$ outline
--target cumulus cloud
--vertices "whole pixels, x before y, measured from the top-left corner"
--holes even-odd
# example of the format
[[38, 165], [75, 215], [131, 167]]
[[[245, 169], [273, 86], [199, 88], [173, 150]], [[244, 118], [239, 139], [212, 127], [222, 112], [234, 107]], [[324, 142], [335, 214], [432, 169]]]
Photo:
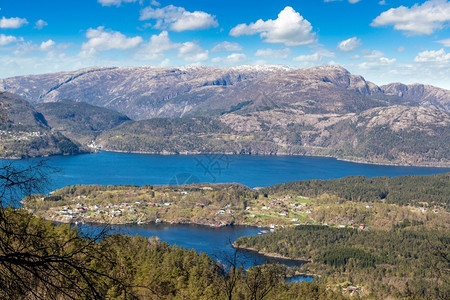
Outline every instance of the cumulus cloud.
[[2, 19], [0, 19], [0, 28], [3, 29], [16, 29], [21, 27], [24, 25], [28, 24], [28, 21], [24, 18], [12, 17], [14, 18], [8, 18], [2, 17]]
[[278, 18], [274, 20], [270, 19], [266, 21], [260, 19], [254, 23], [246, 24], [239, 24], [230, 31], [230, 35], [237, 37], [244, 35], [253, 35], [259, 33], [264, 42], [271, 43], [282, 43], [288, 46], [296, 46], [310, 44], [315, 42], [315, 33], [312, 32], [312, 25], [291, 7], [287, 6], [278, 14]]
[[293, 58], [293, 61], [299, 62], [303, 64], [304, 65], [314, 65], [323, 64], [325, 58], [329, 58], [334, 57], [334, 53], [329, 51], [325, 49], [320, 49], [315, 52], [315, 53], [308, 55], [300, 55], [296, 57]]
[[141, 10], [140, 16], [140, 20], [144, 20], [155, 19], [157, 23], [153, 26], [158, 29], [167, 29], [179, 32], [189, 30], [194, 30], [205, 29], [218, 26], [215, 16], [202, 11], [197, 11], [191, 12], [187, 11], [182, 7], [178, 7], [171, 5], [165, 6], [167, 7], [159, 8], [147, 7]]
[[3, 46], [20, 41], [22, 40], [14, 36], [8, 36], [4, 34], [0, 34], [0, 46]]
[[272, 58], [280, 58], [284, 59], [288, 58], [291, 54], [291, 50], [289, 48], [279, 49], [272, 49], [269, 48], [265, 49], [258, 49], [255, 54], [255, 56], [259, 57]]
[[167, 31], [163, 31], [158, 35], [152, 35], [149, 42], [145, 44], [142, 48], [137, 51], [136, 57], [137, 59], [148, 60], [152, 60], [163, 59], [165, 52], [178, 48], [182, 45], [174, 43], [170, 40], [169, 35]]
[[180, 47], [178, 52], [178, 56], [186, 61], [191, 62], [198, 62], [207, 60], [209, 58], [209, 54], [208, 50], [206, 50], [200, 47], [197, 43], [193, 42], [185, 42]]
[[431, 0], [421, 4], [423, 5], [416, 4], [410, 8], [403, 6], [396, 8], [392, 8], [382, 13], [374, 19], [370, 26], [376, 27], [390, 25], [394, 26], [394, 29], [403, 31], [410, 35], [431, 35], [436, 29], [442, 29], [447, 22], [450, 21], [450, 3], [446, 0]]
[[217, 57], [212, 59], [212, 62], [228, 64], [238, 64], [243, 62], [247, 60], [247, 56], [245, 54], [241, 53], [233, 53], [225, 57]]
[[52, 49], [55, 44], [56, 43], [52, 40], [48, 40], [46, 41], [41, 43], [39, 49], [42, 51], [48, 51]]
[[440, 43], [445, 47], [450, 47], [450, 38], [446, 39], [445, 39], [437, 41], [439, 43]]
[[41, 19], [39, 19], [35, 24], [35, 29], [36, 27], [39, 31], [40, 30], [44, 27], [48, 25], [49, 24], [45, 21]]
[[356, 37], [353, 37], [346, 40], [342, 41], [338, 44], [338, 48], [342, 51], [347, 52], [352, 52], [356, 50], [362, 44], [360, 40]]
[[129, 3], [138, 1], [136, 0], [98, 0], [99, 3], [103, 6], [119, 6], [123, 3]]
[[380, 69], [378, 68], [394, 65], [396, 62], [396, 58], [388, 58], [383, 56], [381, 57], [372, 58], [359, 64], [358, 66], [362, 69], [371, 69], [375, 68]]
[[134, 48], [140, 44], [144, 40], [139, 36], [129, 38], [119, 32], [110, 30], [105, 30], [103, 26], [101, 26], [96, 29], [91, 28], [87, 30], [86, 36], [89, 40], [82, 44], [82, 56], [91, 56], [97, 54], [98, 51], [102, 51], [114, 49], [124, 50]]
[[414, 59], [415, 62], [424, 63], [430, 62], [431, 63], [450, 63], [450, 53], [446, 53], [444, 49], [442, 47], [441, 49], [436, 51], [432, 50], [428, 50], [418, 53], [418, 54]]
[[230, 51], [240, 51], [242, 50], [242, 46], [240, 44], [226, 41], [219, 43], [214, 46], [211, 51], [213, 52]]

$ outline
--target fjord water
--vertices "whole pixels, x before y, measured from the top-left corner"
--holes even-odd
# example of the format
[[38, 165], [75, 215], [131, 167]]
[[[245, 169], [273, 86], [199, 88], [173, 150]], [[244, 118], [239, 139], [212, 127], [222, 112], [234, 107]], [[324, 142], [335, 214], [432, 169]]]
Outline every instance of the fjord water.
[[217, 183], [236, 182], [250, 187], [267, 186], [297, 180], [338, 178], [351, 175], [363, 175], [369, 177], [382, 176], [423, 175], [450, 172], [450, 168], [435, 168], [362, 164], [321, 157], [281, 156], [213, 155], [159, 155], [100, 152], [101, 153], [71, 156], [57, 156], [48, 158], [50, 165], [58, 168], [59, 172], [53, 175], [51, 190], [69, 185], [83, 184], [119, 185], [121, 184], [134, 185], [179, 184], [197, 182], [213, 182]]
[[[72, 156], [61, 156], [48, 158], [48, 164], [59, 169], [58, 173], [53, 174], [49, 191], [69, 185], [86, 184], [117, 185], [121, 184], [134, 185], [179, 184], [197, 182], [237, 182], [251, 187], [266, 186], [296, 180], [338, 178], [351, 175], [362, 175], [370, 177], [379, 176], [421, 175], [450, 172], [450, 168], [432, 168], [362, 164], [336, 160], [332, 158], [283, 156], [213, 155], [168, 155], [170, 156], [158, 155], [99, 152], [101, 153]], [[236, 226], [220, 228], [211, 228], [204, 226], [188, 225], [149, 224], [147, 225], [126, 225], [113, 227], [112, 231], [130, 235], [157, 236], [170, 243], [209, 254], [220, 260], [225, 260], [235, 252], [230, 243], [240, 236], [257, 234], [261, 228]], [[268, 259], [252, 252], [242, 252], [239, 256], [246, 267], [264, 262]], [[93, 225], [81, 225], [84, 232], [94, 232], [97, 227]], [[288, 265], [298, 264], [298, 262], [277, 260]], [[312, 278], [300, 277], [299, 280], [309, 280]], [[16, 163], [27, 164], [27, 160]]]

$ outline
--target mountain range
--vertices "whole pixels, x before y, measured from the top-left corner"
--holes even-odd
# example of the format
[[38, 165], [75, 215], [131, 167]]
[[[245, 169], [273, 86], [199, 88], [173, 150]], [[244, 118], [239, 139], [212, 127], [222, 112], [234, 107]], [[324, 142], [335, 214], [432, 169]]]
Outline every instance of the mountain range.
[[338, 66], [328, 66], [303, 69], [292, 69], [281, 66], [242, 66], [230, 68], [192, 67], [169, 68], [151, 67], [119, 68], [91, 68], [70, 72], [14, 77], [0, 80], [0, 89], [18, 95], [35, 106], [36, 112], [44, 125], [83, 145], [92, 142], [106, 150], [133, 152], [168, 153], [202, 153], [209, 152], [253, 154], [323, 155], [363, 162], [450, 166], [450, 129], [450, 91], [427, 85], [394, 83], [382, 86], [378, 86]]

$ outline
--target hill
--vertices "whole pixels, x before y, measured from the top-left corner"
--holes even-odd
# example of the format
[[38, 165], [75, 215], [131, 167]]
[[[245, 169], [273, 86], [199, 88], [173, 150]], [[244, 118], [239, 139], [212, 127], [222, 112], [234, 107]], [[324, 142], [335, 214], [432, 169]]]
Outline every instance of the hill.
[[0, 92], [0, 97], [1, 109], [5, 119], [5, 121], [2, 125], [3, 128], [14, 127], [18, 128], [39, 129], [43, 130], [51, 128], [48, 125], [46, 120], [42, 114], [36, 111], [32, 105], [22, 98], [16, 95], [12, 94], [8, 92]]
[[165, 153], [216, 153], [274, 155], [322, 155], [363, 162], [450, 166], [449, 156], [450, 142], [450, 118], [449, 113], [431, 108], [402, 106], [393, 106], [373, 108], [360, 113], [334, 114], [308, 114], [301, 110], [289, 109], [279, 109], [260, 111], [245, 114], [231, 113], [216, 117], [169, 119], [156, 119], [126, 122], [99, 135], [95, 142], [105, 150], [132, 152]]
[[36, 110], [40, 112], [45, 118], [52, 129], [60, 132], [69, 137], [79, 141], [85, 144], [91, 142], [99, 133], [113, 128], [129, 120], [127, 116], [105, 108], [94, 106], [84, 102], [76, 102], [68, 100], [62, 100], [58, 102], [42, 103], [35, 106]]
[[52, 131], [45, 118], [41, 113], [37, 112], [33, 106], [23, 99], [13, 94], [6, 92], [1, 92], [0, 97], [1, 112], [4, 120], [0, 126], [0, 157], [7, 158], [26, 158], [39, 156], [62, 155], [69, 155], [89, 152], [90, 150], [71, 140], [59, 132]]

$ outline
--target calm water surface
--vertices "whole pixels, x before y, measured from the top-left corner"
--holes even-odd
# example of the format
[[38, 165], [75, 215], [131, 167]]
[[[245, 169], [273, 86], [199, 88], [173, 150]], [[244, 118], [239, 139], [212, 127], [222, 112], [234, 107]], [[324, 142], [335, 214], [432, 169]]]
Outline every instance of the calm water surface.
[[[337, 178], [352, 175], [363, 175], [368, 177], [381, 176], [421, 175], [450, 172], [448, 168], [401, 167], [351, 163], [330, 158], [281, 156], [199, 155], [175, 155], [171, 156], [102, 152], [95, 154], [54, 157], [48, 159], [49, 164], [60, 170], [52, 176], [51, 190], [74, 184], [91, 184], [114, 185], [125, 184], [134, 185], [167, 184], [178, 184], [198, 182], [237, 182], [252, 187], [265, 186], [297, 180]], [[113, 227], [111, 231], [130, 235], [157, 236], [164, 241], [211, 255], [216, 259], [224, 261], [235, 252], [230, 243], [241, 236], [258, 234], [260, 228], [235, 226], [215, 229], [203, 226], [185, 225], [152, 224], [154, 225], [126, 225]], [[240, 252], [238, 258], [246, 267], [267, 262], [268, 258], [249, 252]], [[94, 232], [98, 227], [91, 225], [82, 225], [81, 229], [86, 232]], [[289, 265], [295, 265], [299, 262], [277, 260]], [[299, 277], [295, 280], [311, 280], [311, 278]], [[27, 160], [16, 162], [26, 164]]]
[[[203, 252], [211, 256], [215, 259], [225, 264], [234, 258], [235, 250], [231, 245], [236, 239], [242, 236], [255, 235], [263, 229], [250, 226], [231, 226], [216, 228], [201, 225], [189, 224], [159, 224], [131, 225], [120, 225], [111, 227], [110, 233], [118, 233], [130, 235], [138, 235], [148, 237], [158, 236], [162, 240], [167, 242], [172, 245], [177, 245], [189, 249], [194, 249], [199, 252]], [[243, 251], [242, 250], [237, 252], [237, 264], [247, 267], [269, 262], [277, 262], [292, 266], [300, 266], [301, 262], [292, 260], [278, 259], [266, 257], [253, 252]], [[102, 226], [82, 224], [77, 226], [84, 232], [90, 234], [94, 234], [102, 228]]]
[[49, 157], [49, 164], [60, 169], [60, 173], [54, 174], [52, 188], [54, 189], [73, 184], [100, 184], [104, 185], [119, 184], [141, 185], [150, 184], [167, 184], [201, 182], [237, 182], [252, 187], [273, 185], [279, 183], [297, 180], [338, 178], [351, 175], [362, 175], [370, 177], [379, 176], [422, 175], [450, 172], [450, 168], [435, 168], [390, 166], [363, 164], [341, 161], [332, 158], [312, 157], [276, 156], [214, 155], [159, 155], [100, 152], [101, 153], [72, 156]]

